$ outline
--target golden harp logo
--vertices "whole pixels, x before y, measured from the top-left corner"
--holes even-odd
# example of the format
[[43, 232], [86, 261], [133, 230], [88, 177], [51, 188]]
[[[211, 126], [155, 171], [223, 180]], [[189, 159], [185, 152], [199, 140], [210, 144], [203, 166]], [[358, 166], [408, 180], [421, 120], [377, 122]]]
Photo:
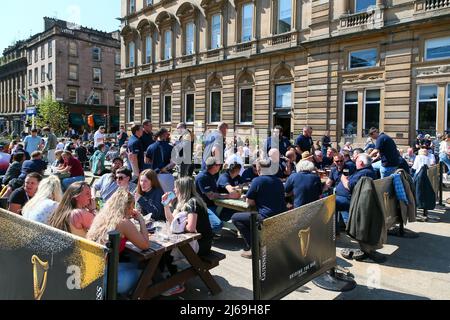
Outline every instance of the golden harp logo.
[[310, 240], [310, 234], [311, 228], [309, 227], [308, 229], [302, 230], [299, 231], [298, 235], [300, 243], [300, 252], [302, 257], [305, 258], [306, 258], [307, 255], [309, 250]]
[[31, 261], [33, 265], [33, 280], [34, 296], [35, 300], [40, 300], [42, 297], [46, 288], [47, 280], [47, 273], [49, 268], [49, 264], [48, 262], [44, 262], [41, 260], [35, 255], [33, 255], [31, 259]]

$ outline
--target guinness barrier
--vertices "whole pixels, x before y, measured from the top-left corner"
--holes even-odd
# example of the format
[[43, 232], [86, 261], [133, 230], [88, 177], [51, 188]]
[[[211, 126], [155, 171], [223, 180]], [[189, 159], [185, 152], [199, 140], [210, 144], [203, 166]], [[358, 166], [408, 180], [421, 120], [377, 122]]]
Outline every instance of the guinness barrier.
[[106, 260], [108, 248], [39, 223], [27, 220], [18, 215], [0, 209], [0, 300], [103, 300], [106, 295], [104, 284]]
[[254, 298], [258, 300], [280, 299], [300, 287], [317, 277], [336, 267], [336, 254], [335, 221], [334, 217], [335, 211], [335, 195], [329, 197], [287, 212], [265, 219], [258, 224], [256, 220], [256, 215], [252, 215], [252, 235]]

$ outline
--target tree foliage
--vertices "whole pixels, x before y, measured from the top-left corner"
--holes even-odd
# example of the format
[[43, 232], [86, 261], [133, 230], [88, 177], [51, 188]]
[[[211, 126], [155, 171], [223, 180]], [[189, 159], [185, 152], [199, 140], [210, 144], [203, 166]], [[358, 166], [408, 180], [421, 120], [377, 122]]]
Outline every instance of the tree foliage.
[[58, 135], [63, 133], [67, 128], [69, 124], [69, 115], [67, 107], [56, 101], [50, 96], [46, 96], [38, 105], [37, 125], [41, 127], [50, 126], [54, 132], [54, 133]]

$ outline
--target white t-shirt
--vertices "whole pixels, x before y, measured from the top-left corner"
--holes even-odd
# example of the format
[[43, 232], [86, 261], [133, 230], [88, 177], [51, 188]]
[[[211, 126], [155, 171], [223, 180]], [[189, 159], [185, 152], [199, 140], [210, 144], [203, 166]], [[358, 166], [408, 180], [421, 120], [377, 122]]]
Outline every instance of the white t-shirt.
[[65, 144], [61, 142], [60, 141], [57, 145], [56, 150], [64, 150]]
[[421, 155], [417, 155], [414, 161], [414, 163], [412, 167], [412, 169], [416, 170], [417, 173], [421, 168], [423, 165], [427, 165], [429, 168], [432, 164], [433, 165], [431, 158], [427, 157], [429, 156]]
[[28, 211], [23, 210], [22, 213], [24, 218], [34, 221], [39, 222], [44, 224], [48, 224], [48, 220], [50, 216], [57, 207], [58, 203], [50, 199], [45, 199], [37, 204], [32, 208]]
[[100, 132], [101, 131], [96, 131], [94, 135], [94, 146], [95, 148], [98, 147], [99, 144], [104, 143], [105, 135]]

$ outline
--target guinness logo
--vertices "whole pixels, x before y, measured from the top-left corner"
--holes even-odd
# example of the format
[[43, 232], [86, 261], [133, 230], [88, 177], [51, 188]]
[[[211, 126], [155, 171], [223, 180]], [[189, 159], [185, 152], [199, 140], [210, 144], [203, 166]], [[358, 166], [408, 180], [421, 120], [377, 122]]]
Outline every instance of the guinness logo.
[[33, 255], [31, 259], [31, 261], [33, 265], [33, 280], [34, 296], [35, 300], [40, 300], [42, 297], [46, 288], [47, 280], [47, 273], [49, 268], [49, 264], [48, 262], [44, 262], [41, 260], [35, 255]]
[[311, 228], [309, 227], [308, 229], [302, 230], [299, 231], [298, 235], [300, 242], [300, 252], [303, 258], [306, 258], [307, 255], [309, 250], [310, 238], [310, 234]]

